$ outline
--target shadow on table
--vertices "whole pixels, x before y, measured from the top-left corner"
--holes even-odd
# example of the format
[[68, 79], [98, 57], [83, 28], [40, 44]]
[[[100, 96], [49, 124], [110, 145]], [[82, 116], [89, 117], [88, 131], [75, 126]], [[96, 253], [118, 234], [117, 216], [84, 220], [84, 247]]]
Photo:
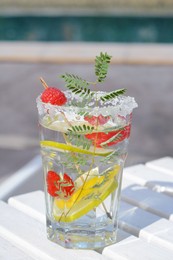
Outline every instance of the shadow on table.
[[172, 197], [173, 197], [173, 182], [167, 182], [159, 181], [155, 180], [157, 181], [150, 181], [146, 183], [146, 186], [153, 190], [154, 191], [161, 193], [163, 193]]

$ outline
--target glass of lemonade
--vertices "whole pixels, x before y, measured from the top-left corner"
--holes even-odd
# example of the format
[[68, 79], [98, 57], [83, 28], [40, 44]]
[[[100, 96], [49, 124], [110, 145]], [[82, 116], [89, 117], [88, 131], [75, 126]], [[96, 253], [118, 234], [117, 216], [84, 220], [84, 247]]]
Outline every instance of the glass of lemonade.
[[132, 111], [137, 105], [134, 98], [128, 97], [121, 95], [110, 97], [110, 93], [98, 91], [90, 91], [85, 87], [85, 91], [84, 95], [72, 89], [62, 92], [66, 99], [65, 105], [55, 105], [48, 102], [43, 102], [41, 95], [37, 98], [37, 104], [39, 116], [40, 134], [40, 141], [44, 175], [47, 225], [47, 234], [49, 239], [67, 248], [90, 249], [100, 248], [116, 242], [118, 209], [120, 195], [122, 175], [123, 168], [127, 154], [127, 148], [130, 134], [132, 115]]

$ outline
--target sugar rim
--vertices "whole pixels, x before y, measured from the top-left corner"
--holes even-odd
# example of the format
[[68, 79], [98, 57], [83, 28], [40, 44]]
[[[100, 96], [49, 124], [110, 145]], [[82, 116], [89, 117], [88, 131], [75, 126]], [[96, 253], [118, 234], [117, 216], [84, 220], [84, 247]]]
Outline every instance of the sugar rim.
[[[53, 105], [49, 103], [45, 103], [41, 101], [41, 93], [36, 99], [38, 111], [40, 112], [44, 110], [45, 114], [47, 110], [51, 111], [54, 110], [55, 113], [60, 111], [78, 113], [85, 108], [85, 112], [86, 111], [90, 112], [91, 115], [97, 115], [101, 114], [104, 116], [113, 114], [115, 117], [115, 114], [125, 116], [131, 113], [132, 113], [133, 109], [137, 107], [138, 107], [138, 105], [133, 97], [121, 95], [109, 101], [104, 101], [99, 100], [99, 106], [92, 106], [94, 101], [100, 97], [108, 93], [109, 92], [99, 91], [93, 95], [93, 99], [88, 105], [84, 107], [80, 107], [74, 106], [69, 104], [60, 106], [56, 105]], [[82, 100], [82, 97], [71, 92], [71, 91], [67, 90], [62, 92], [67, 96], [67, 100], [71, 100], [71, 101], [76, 99], [80, 101]]]

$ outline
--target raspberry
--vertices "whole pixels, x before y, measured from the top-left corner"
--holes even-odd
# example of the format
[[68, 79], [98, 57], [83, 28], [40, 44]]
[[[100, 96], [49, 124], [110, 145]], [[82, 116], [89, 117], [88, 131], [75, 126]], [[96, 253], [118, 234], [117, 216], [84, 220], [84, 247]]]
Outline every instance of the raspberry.
[[54, 197], [58, 195], [56, 193], [57, 191], [57, 186], [60, 180], [60, 176], [56, 174], [57, 173], [53, 171], [49, 171], [47, 175], [47, 189], [49, 194]]
[[67, 198], [72, 195], [75, 190], [75, 186], [73, 181], [65, 172], [62, 179], [61, 178], [59, 174], [53, 171], [48, 171], [46, 180], [47, 182], [47, 190], [49, 194], [53, 197], [62, 197]]
[[65, 104], [67, 101], [67, 99], [64, 93], [60, 90], [56, 88], [52, 87], [49, 87], [45, 89], [41, 96], [41, 98], [42, 102], [47, 103], [51, 103], [49, 104], [61, 106]]

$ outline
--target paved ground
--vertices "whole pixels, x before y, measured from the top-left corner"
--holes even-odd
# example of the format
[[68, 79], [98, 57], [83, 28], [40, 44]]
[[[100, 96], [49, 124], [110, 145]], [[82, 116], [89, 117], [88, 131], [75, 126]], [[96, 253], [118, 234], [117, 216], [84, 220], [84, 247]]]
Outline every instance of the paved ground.
[[[92, 65], [88, 64], [66, 64], [62, 65], [50, 64], [4, 63], [0, 63], [0, 102], [1, 106], [0, 121], [0, 175], [1, 180], [10, 175], [39, 153], [37, 118], [37, 113], [35, 101], [36, 97], [42, 90], [39, 80], [40, 75], [44, 77], [50, 85], [54, 85], [60, 88], [64, 85], [57, 75], [66, 72], [76, 73], [85, 78], [90, 79], [94, 78]], [[117, 65], [113, 64], [110, 69], [109, 78], [102, 88], [106, 89], [123, 88], [128, 88], [128, 95], [135, 96], [140, 107], [134, 111], [133, 125], [130, 143], [129, 155], [125, 166], [143, 162], [165, 156], [173, 156], [173, 66], [149, 66]]]

